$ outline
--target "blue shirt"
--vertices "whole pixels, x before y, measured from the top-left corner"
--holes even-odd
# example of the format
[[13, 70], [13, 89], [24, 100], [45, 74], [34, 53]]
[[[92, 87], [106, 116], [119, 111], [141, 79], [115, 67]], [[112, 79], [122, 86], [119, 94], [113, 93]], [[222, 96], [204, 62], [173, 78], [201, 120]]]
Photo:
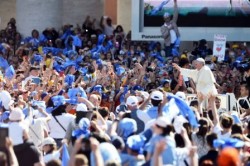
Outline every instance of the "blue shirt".
[[[164, 165], [168, 164], [175, 165], [176, 163], [175, 149], [176, 147], [175, 140], [169, 136], [163, 137], [165, 136], [157, 135], [153, 137], [152, 137], [148, 144], [147, 143], [146, 149], [147, 153], [151, 154], [152, 157], [155, 149], [155, 144], [160, 141], [160, 140], [165, 139], [167, 146], [165, 150], [164, 150], [162, 154], [163, 164]], [[153, 160], [151, 160], [151, 165], [153, 165]]]

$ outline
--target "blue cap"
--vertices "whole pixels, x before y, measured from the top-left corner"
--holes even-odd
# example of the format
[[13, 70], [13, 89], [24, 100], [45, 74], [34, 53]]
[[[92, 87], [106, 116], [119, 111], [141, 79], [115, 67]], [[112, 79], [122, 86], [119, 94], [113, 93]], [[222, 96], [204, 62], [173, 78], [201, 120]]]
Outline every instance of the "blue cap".
[[127, 140], [128, 137], [137, 131], [137, 124], [135, 120], [130, 118], [125, 118], [121, 120], [118, 125], [118, 129], [117, 134], [123, 138], [125, 140]]
[[42, 92], [41, 97], [42, 101], [48, 94], [47, 92]]
[[136, 151], [141, 154], [143, 153], [143, 148], [145, 144], [146, 138], [142, 135], [135, 135], [128, 137], [127, 142], [126, 141], [128, 148], [129, 148], [134, 151]]
[[90, 133], [90, 129], [89, 131], [90, 126], [90, 122], [88, 118], [82, 118], [79, 122], [78, 127], [79, 125], [79, 129], [77, 129], [72, 132], [72, 136], [75, 137], [80, 138], [78, 137], [83, 136], [85, 137], [89, 135]]

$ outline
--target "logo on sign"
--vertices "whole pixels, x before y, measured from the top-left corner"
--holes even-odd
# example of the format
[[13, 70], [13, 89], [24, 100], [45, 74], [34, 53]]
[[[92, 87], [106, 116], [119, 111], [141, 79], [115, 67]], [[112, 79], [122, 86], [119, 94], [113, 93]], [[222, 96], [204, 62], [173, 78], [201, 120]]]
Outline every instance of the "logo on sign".
[[220, 52], [222, 49], [222, 44], [217, 44], [216, 51]]

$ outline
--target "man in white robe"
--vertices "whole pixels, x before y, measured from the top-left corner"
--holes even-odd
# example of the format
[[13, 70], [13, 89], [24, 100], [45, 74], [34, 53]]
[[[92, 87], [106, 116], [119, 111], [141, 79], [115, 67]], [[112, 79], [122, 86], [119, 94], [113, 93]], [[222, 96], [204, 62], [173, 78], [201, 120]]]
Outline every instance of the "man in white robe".
[[195, 70], [189, 69], [185, 69], [180, 67], [176, 64], [173, 64], [173, 67], [180, 71], [183, 76], [189, 77], [193, 79], [195, 81], [196, 85], [196, 90], [199, 103], [199, 112], [202, 113], [202, 109], [200, 109], [201, 104], [204, 100], [208, 99], [210, 105], [212, 109], [215, 109], [215, 97], [216, 97], [218, 93], [216, 88], [215, 86], [216, 82], [213, 74], [209, 67], [205, 65], [205, 61], [203, 58], [199, 58], [195, 60], [194, 65], [196, 69]]

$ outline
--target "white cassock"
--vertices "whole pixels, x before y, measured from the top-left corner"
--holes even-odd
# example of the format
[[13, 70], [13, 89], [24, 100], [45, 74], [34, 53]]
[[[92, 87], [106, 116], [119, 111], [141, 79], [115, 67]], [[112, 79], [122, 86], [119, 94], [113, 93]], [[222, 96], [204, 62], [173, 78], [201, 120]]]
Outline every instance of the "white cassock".
[[181, 68], [180, 71], [182, 75], [188, 77], [192, 78], [195, 82], [196, 83], [196, 87], [197, 95], [199, 99], [203, 99], [208, 98], [212, 96], [217, 96], [218, 93], [216, 88], [215, 85], [216, 82], [213, 74], [211, 70], [208, 66], [204, 66], [199, 70], [193, 70]]

